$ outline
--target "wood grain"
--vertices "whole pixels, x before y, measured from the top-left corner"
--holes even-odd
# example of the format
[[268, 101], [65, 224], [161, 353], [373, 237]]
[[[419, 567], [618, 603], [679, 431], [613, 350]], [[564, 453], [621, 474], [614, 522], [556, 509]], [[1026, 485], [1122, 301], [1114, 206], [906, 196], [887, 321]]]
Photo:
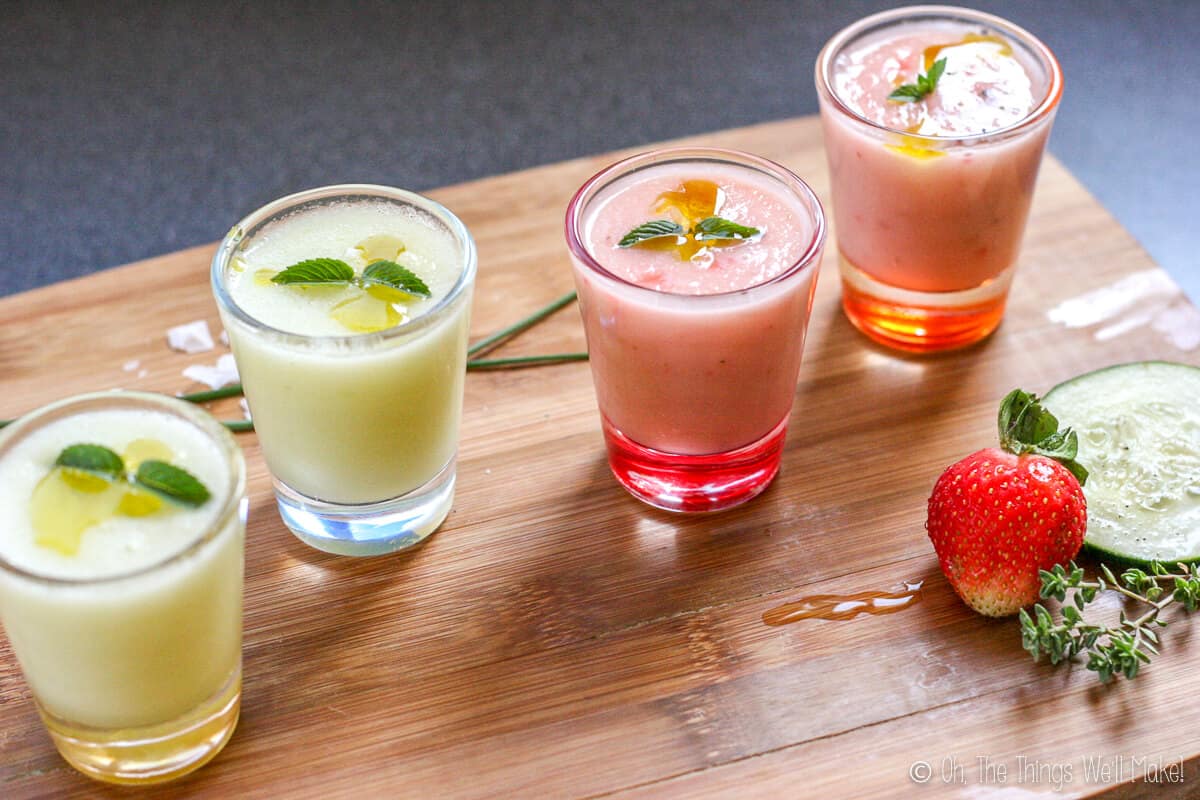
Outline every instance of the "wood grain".
[[[1021, 649], [1015, 622], [982, 620], [963, 606], [943, 581], [923, 528], [926, 495], [943, 466], [992, 440], [996, 402], [1015, 385], [1039, 391], [1084, 370], [1144, 357], [1198, 362], [1147, 324], [1102, 342], [1092, 329], [1065, 329], [1046, 319], [1049, 307], [1153, 266], [1144, 252], [1054, 159], [1045, 163], [1006, 321], [992, 338], [968, 351], [922, 358], [884, 351], [855, 332], [840, 312], [834, 258], [823, 267], [781, 475], [767, 492], [746, 507], [706, 518], [659, 513], [627, 497], [607, 471], [588, 367], [582, 363], [468, 376], [456, 504], [443, 530], [415, 552], [361, 561], [308, 550], [285, 530], [273, 507], [269, 479], [253, 434], [240, 435], [250, 470], [243, 717], [233, 739], [216, 761], [176, 785], [139, 792], [141, 797], [328, 796], [601, 796], [979, 797], [1056, 789], [1048, 780], [1017, 781], [1017, 758], [1074, 767], [1059, 796], [1091, 796], [1114, 783], [1084, 781], [1085, 757], [1182, 759], [1186, 782], [1154, 786], [1155, 796], [1197, 796], [1200, 706], [1193, 702], [1200, 645], [1185, 626], [1168, 629], [1165, 654], [1134, 683], [1100, 689], [1087, 671], [1034, 665]], [[0, 415], [10, 417], [67, 394], [119, 386], [173, 392], [197, 389], [179, 374], [188, 363], [213, 363], [218, 353], [187, 357], [166, 349], [165, 328], [202, 317], [219, 330], [206, 276], [213, 247], [207, 245], [0, 300]], [[619, 154], [607, 154], [430, 192], [467, 222], [479, 244], [480, 268], [472, 325], [475, 339], [516, 320], [573, 287], [561, 233], [563, 209], [576, 187]], [[0, 647], [0, 797], [109, 797], [130, 793], [90, 783], [62, 763], [43, 731], [6, 641]], [[827, 178], [817, 122], [807, 117], [686, 140], [756, 152], [794, 168], [827, 201]], [[892, 616], [766, 626], [763, 612], [804, 595], [890, 589], [912, 580], [924, 581], [919, 603]], [[504, 355], [583, 349], [579, 315], [572, 307], [503, 347]], [[919, 759], [939, 768], [949, 759], [963, 766], [962, 782], [911, 783], [908, 768]], [[1007, 782], [980, 771], [980, 756], [1007, 764]], [[217, 416], [240, 416], [232, 400], [212, 404]], [[1148, 783], [1119, 789], [1141, 797]]]

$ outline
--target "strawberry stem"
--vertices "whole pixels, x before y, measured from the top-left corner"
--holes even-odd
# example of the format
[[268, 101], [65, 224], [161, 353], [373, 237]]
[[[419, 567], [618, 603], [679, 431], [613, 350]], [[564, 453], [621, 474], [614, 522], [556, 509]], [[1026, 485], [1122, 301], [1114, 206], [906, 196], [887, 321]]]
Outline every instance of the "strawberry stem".
[[1089, 471], [1075, 460], [1078, 452], [1077, 434], [1069, 428], [1059, 431], [1057, 418], [1041, 404], [1037, 395], [1015, 388], [1003, 400], [999, 411], [998, 420], [1000, 444], [1003, 449], [1016, 455], [1037, 454], [1057, 461], [1067, 468], [1076, 478], [1081, 486], [1085, 484]]

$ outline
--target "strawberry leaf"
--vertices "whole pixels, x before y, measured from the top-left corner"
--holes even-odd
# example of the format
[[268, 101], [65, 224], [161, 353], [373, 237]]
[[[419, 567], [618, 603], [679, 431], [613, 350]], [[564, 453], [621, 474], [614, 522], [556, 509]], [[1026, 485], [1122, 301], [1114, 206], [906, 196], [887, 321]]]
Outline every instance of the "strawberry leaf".
[[1037, 395], [1014, 389], [1002, 401], [998, 417], [999, 436], [1002, 448], [1017, 455], [1036, 454], [1058, 461], [1070, 471], [1082, 486], [1088, 477], [1088, 470], [1075, 460], [1078, 453], [1078, 435], [1070, 428], [1059, 431], [1057, 418], [1048, 410], [1042, 406]]

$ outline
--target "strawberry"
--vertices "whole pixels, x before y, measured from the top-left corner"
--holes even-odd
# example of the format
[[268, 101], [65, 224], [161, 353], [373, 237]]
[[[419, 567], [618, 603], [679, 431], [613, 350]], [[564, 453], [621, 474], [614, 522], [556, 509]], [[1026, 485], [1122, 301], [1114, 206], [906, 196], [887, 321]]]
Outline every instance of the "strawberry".
[[926, 528], [947, 579], [966, 604], [981, 614], [996, 617], [1010, 615], [1038, 600], [1041, 583], [1039, 572], [1070, 561], [1080, 551], [1086, 527], [1086, 503], [1082, 488], [1088, 472], [1074, 460], [1079, 446], [1074, 430], [1058, 431], [1058, 420], [1039, 404], [1037, 397], [1017, 389], [1004, 398], [999, 415], [1001, 447], [979, 450], [946, 469], [937, 481], [929, 498]]

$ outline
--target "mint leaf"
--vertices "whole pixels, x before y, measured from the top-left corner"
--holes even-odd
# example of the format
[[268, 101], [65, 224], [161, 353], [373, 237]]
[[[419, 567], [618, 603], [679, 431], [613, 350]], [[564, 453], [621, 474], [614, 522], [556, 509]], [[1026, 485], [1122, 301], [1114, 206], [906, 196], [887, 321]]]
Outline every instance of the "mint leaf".
[[896, 102], [916, 102], [921, 100], [936, 89], [937, 84], [945, 70], [946, 64], [946, 58], [936, 59], [925, 75], [918, 74], [916, 84], [904, 84], [898, 87], [886, 99]]
[[64, 449], [58, 456], [55, 462], [56, 466], [82, 470], [112, 480], [123, 475], [125, 468], [122, 458], [108, 447], [92, 444], [75, 444]]
[[[931, 92], [935, 90], [938, 82], [945, 70], [947, 60], [945, 57], [935, 60], [934, 64], [930, 67], [924, 80], [927, 88], [927, 92]], [[919, 75], [918, 80], [922, 80]]]
[[694, 238], [698, 241], [716, 239], [748, 239], [760, 233], [758, 228], [746, 226], [714, 215], [698, 222], [693, 230]]
[[926, 93], [921, 87], [916, 84], [905, 84], [898, 87], [889, 95], [887, 99], [896, 102], [915, 102], [923, 99]]
[[682, 226], [670, 220], [661, 219], [646, 222], [632, 229], [618, 242], [618, 246], [624, 248], [634, 246], [648, 240], [670, 236], [674, 237], [684, 234], [684, 230]]
[[204, 484], [185, 470], [161, 461], [149, 460], [141, 463], [134, 478], [135, 483], [158, 494], [168, 500], [179, 504], [195, 507], [201, 505], [210, 498], [210, 494]]
[[104, 446], [92, 444], [75, 444], [64, 449], [56, 459], [54, 466], [85, 471], [111, 481], [119, 480], [137, 484], [179, 504], [198, 507], [210, 498], [210, 492], [200, 481], [185, 470], [160, 461], [150, 460], [141, 463], [132, 479], [126, 472], [124, 461], [116, 452]]
[[424, 281], [407, 268], [400, 264], [389, 260], [381, 260], [373, 263], [364, 270], [362, 277], [363, 285], [379, 284], [420, 296], [431, 297], [431, 291]]
[[353, 269], [346, 263], [338, 259], [326, 258], [318, 258], [301, 261], [286, 268], [272, 277], [272, 282], [283, 284], [315, 284], [348, 283], [354, 280], [355, 276]]
[[411, 294], [430, 297], [431, 291], [424, 281], [407, 268], [393, 261], [379, 260], [367, 266], [360, 278], [356, 276], [353, 268], [343, 260], [328, 258], [306, 259], [290, 266], [273, 276], [271, 280], [277, 284], [302, 285], [356, 284], [364, 288], [377, 284], [400, 290]]

